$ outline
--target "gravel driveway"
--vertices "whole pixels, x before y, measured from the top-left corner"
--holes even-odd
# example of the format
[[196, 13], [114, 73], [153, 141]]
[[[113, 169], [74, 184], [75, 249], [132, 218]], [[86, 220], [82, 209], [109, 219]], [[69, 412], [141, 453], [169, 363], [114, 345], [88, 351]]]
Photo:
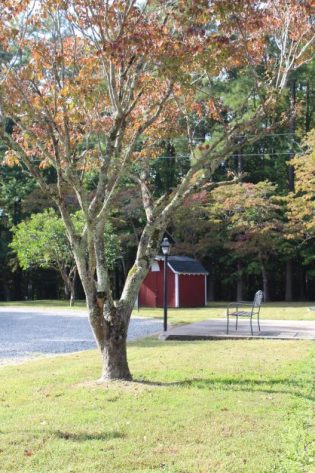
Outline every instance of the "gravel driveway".
[[[15, 363], [42, 355], [50, 355], [74, 352], [96, 348], [96, 344], [88, 322], [86, 312], [62, 309], [53, 310], [49, 309], [10, 308], [0, 307], [0, 365]], [[133, 317], [130, 323], [128, 339], [132, 340], [162, 331], [162, 322], [158, 320]]]

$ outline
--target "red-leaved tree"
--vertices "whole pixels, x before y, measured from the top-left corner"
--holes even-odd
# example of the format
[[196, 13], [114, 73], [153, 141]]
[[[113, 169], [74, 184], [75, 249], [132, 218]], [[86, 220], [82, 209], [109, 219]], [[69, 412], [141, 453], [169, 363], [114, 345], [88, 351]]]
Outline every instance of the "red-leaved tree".
[[[188, 195], [211, 179], [218, 166], [242, 145], [234, 137], [248, 133], [252, 142], [269, 131], [264, 125], [267, 116], [271, 128], [273, 107], [292, 70], [311, 58], [310, 52], [314, 36], [311, 20], [311, 2], [294, 0], [264, 2], [252, 0], [221, 1], [103, 0], [3, 0], [0, 7], [0, 48], [1, 52], [0, 95], [1, 137], [7, 144], [6, 163], [11, 164], [19, 163], [37, 182], [58, 208], [63, 219], [86, 296], [90, 324], [103, 358], [103, 379], [131, 379], [127, 360], [126, 343], [129, 320], [139, 288], [148, 270], [151, 258], [156, 254], [161, 237], [172, 215]], [[127, 277], [120, 299], [113, 300], [104, 247], [104, 226], [115, 202], [116, 193], [128, 179], [138, 185], [146, 218], [139, 243], [135, 261]], [[188, 139], [190, 163], [177, 186], [161, 196], [154, 198], [150, 186], [150, 161], [156, 154], [155, 142], [173, 135], [185, 135]], [[222, 104], [212, 91], [211, 82], [226, 79], [229, 70], [246, 68], [251, 71], [253, 87], [245, 105], [223, 119]], [[207, 139], [205, 143], [194, 144], [195, 117], [205, 112], [217, 121], [220, 131]], [[84, 216], [84, 230], [78, 234], [71, 218], [74, 197]], [[196, 91], [207, 80], [207, 93], [196, 101]], [[95, 187], [91, 190], [87, 184], [88, 175], [95, 175]], [[14, 124], [13, 134], [8, 132], [7, 121]]]

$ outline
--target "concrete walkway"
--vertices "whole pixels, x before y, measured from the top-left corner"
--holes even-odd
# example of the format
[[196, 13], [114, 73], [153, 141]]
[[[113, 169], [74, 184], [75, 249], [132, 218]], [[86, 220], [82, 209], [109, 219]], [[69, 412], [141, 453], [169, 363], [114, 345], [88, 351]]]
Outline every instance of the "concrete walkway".
[[212, 319], [204, 321], [170, 328], [166, 333], [162, 333], [160, 338], [166, 340], [192, 340], [235, 339], [260, 339], [299, 340], [315, 340], [315, 321], [294, 321], [272, 320], [261, 320], [261, 331], [258, 332], [257, 321], [253, 319], [253, 326], [254, 336], [251, 335], [250, 328], [249, 319], [243, 320], [239, 320], [237, 332], [235, 329], [235, 320], [230, 321], [229, 334], [226, 334], [226, 319]]

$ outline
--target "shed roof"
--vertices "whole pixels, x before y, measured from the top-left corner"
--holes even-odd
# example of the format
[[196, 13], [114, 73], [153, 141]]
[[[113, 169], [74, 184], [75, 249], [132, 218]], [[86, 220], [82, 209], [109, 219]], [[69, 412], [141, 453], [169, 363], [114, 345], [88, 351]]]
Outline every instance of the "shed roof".
[[[174, 273], [180, 274], [197, 275], [204, 274], [202, 275], [207, 275], [208, 273], [199, 261], [193, 258], [185, 256], [168, 256], [168, 266], [172, 269]], [[164, 256], [159, 256], [155, 258], [158, 260], [164, 260]]]

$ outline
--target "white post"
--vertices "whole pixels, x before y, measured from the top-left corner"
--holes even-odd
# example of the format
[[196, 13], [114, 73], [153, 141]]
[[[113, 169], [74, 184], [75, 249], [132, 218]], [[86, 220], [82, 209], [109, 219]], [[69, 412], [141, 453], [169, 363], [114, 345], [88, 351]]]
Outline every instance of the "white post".
[[177, 273], [175, 273], [175, 307], [178, 308], [179, 308], [179, 274]]

